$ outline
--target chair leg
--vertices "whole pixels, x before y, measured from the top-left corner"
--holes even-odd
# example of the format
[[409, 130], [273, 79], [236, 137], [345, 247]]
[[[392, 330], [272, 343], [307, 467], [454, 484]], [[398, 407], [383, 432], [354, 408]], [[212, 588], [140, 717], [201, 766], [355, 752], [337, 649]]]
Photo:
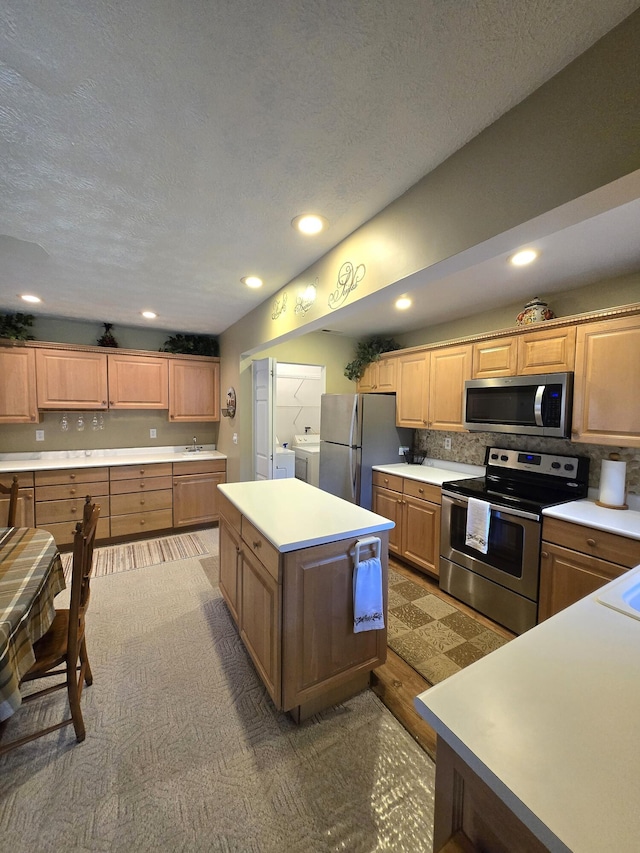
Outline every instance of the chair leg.
[[85, 640], [83, 637], [80, 647], [79, 653], [81, 664], [83, 664], [85, 673], [84, 678], [86, 686], [90, 686], [93, 682], [93, 677], [88, 657]]
[[80, 701], [80, 689], [75, 668], [69, 668], [67, 676], [68, 697], [71, 714], [72, 719], [77, 741], [82, 742], [85, 738], [85, 727], [81, 710]]

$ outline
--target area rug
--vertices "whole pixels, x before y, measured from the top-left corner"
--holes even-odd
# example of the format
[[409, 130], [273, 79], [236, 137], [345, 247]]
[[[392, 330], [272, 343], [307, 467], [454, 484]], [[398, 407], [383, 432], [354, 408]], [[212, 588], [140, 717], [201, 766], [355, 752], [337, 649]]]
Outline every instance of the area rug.
[[[93, 585], [87, 620], [87, 643], [94, 679], [81, 696], [87, 739], [78, 745], [70, 726], [0, 758], [0, 850], [15, 853], [70, 851], [77, 853], [354, 853], [429, 853], [432, 849], [435, 770], [433, 762], [370, 689], [297, 725], [285, 713], [276, 710], [248, 655], [221, 595], [203, 570], [201, 557], [101, 577]], [[9, 722], [7, 738], [62, 719], [68, 707], [65, 690], [23, 706]]]
[[[208, 553], [200, 538], [194, 534], [179, 534], [171, 536], [110, 546], [98, 547], [94, 550], [94, 558], [93, 578], [167, 562], [201, 556]], [[72, 553], [62, 555], [63, 566], [66, 580], [69, 581], [72, 563]]]
[[435, 594], [427, 593], [423, 587], [390, 569], [389, 573], [388, 646], [433, 685], [439, 682], [508, 642], [507, 638], [484, 626]]

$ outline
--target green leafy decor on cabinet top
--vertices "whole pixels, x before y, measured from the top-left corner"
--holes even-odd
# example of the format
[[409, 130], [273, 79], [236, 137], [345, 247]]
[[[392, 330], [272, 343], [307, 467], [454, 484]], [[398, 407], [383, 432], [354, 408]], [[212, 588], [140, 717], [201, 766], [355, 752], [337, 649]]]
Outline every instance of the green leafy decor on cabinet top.
[[205, 335], [185, 334], [177, 333], [166, 340], [160, 351], [177, 354], [182, 354], [206, 356], [212, 356], [217, 357], [219, 354], [219, 347], [218, 340], [211, 336]]
[[28, 333], [34, 321], [34, 316], [29, 314], [18, 313], [14, 314], [0, 314], [0, 338], [16, 340], [34, 340], [34, 336]]
[[379, 359], [382, 353], [393, 351], [400, 349], [401, 345], [392, 338], [388, 337], [374, 336], [370, 338], [362, 341], [357, 344], [356, 351], [354, 359], [345, 366], [344, 375], [351, 380], [359, 380], [362, 376], [368, 364]]

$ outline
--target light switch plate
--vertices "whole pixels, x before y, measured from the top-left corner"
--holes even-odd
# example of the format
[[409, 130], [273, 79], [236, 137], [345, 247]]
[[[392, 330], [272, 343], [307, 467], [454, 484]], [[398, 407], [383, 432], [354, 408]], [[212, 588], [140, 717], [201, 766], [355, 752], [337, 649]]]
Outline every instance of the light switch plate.
[[40, 429], [39, 429], [37, 430], [36, 431], [36, 441], [44, 441], [45, 439], [44, 430]]

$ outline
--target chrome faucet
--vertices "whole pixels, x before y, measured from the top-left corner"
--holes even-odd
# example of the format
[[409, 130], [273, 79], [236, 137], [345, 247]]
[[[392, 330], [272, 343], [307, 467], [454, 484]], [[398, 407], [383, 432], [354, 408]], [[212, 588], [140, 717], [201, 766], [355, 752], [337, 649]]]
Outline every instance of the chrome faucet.
[[197, 452], [201, 449], [197, 446], [197, 438], [194, 436], [192, 440], [193, 444], [188, 448], [188, 452]]

